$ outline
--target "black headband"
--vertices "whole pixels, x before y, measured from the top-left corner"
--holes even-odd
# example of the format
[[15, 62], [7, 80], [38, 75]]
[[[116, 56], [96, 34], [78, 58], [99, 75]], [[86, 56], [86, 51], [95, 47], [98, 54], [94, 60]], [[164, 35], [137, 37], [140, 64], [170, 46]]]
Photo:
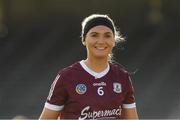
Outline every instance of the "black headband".
[[83, 33], [83, 37], [87, 34], [90, 29], [94, 27], [99, 25], [103, 25], [109, 27], [112, 31], [114, 35], [114, 31], [115, 32], [113, 23], [107, 18], [101, 17], [96, 17], [98, 18], [94, 18], [87, 22], [85, 26], [84, 27]]

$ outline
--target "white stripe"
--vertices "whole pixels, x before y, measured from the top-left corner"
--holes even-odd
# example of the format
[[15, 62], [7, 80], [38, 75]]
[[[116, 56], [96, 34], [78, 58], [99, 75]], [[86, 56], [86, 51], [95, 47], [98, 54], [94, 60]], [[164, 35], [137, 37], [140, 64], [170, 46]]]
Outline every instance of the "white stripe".
[[54, 105], [47, 102], [45, 104], [45, 108], [47, 108], [51, 110], [58, 111], [62, 110], [64, 107], [64, 105], [58, 106], [59, 105]]
[[55, 79], [53, 83], [52, 84], [49, 94], [47, 98], [49, 101], [51, 99], [54, 89], [58, 79], [59, 79], [60, 75], [58, 74]]
[[134, 103], [130, 104], [123, 104], [123, 108], [135, 108], [136, 106], [136, 104]]

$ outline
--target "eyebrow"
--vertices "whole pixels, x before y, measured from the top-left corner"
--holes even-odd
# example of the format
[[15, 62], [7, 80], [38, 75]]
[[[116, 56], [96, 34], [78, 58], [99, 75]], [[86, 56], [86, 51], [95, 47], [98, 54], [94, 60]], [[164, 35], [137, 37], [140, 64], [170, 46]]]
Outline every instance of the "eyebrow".
[[[89, 34], [100, 34], [97, 32], [92, 32]], [[113, 34], [110, 32], [106, 32], [103, 34]]]

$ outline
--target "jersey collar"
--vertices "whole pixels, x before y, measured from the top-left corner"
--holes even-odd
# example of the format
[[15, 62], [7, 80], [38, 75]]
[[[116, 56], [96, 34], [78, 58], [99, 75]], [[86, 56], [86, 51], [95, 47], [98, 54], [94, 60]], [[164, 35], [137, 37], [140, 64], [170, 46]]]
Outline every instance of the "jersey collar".
[[100, 72], [96, 72], [91, 69], [86, 65], [84, 60], [82, 60], [79, 62], [83, 69], [91, 75], [95, 77], [95, 79], [101, 78], [106, 75], [109, 71], [110, 67], [109, 64], [108, 64], [107, 68]]

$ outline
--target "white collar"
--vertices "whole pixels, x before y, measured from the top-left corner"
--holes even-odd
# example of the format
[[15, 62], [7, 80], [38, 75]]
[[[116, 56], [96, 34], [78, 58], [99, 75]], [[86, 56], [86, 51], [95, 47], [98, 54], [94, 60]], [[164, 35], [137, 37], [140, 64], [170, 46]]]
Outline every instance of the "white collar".
[[95, 79], [100, 78], [106, 75], [109, 71], [110, 68], [108, 63], [108, 65], [107, 68], [100, 72], [96, 72], [91, 69], [86, 65], [84, 60], [82, 60], [79, 62], [83, 69], [89, 73], [91, 75], [95, 77]]

